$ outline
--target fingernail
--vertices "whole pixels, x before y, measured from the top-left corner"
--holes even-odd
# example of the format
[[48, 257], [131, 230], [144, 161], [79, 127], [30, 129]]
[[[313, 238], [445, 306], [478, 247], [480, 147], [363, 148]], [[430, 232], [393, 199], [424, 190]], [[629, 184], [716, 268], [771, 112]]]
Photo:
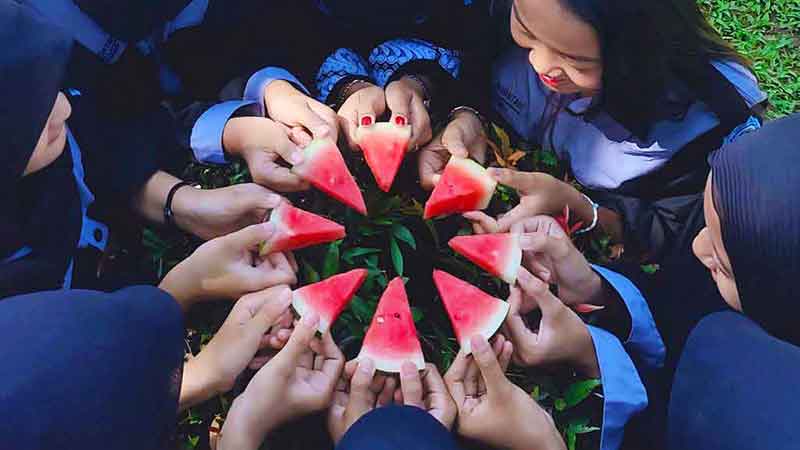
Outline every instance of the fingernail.
[[299, 151], [296, 151], [291, 154], [289, 162], [295, 165], [302, 163], [304, 161], [304, 157], [303, 152]]
[[434, 185], [438, 184], [441, 179], [441, 175], [435, 174], [437, 175], [433, 175], [432, 180], [432, 181]]
[[417, 368], [414, 363], [410, 361], [405, 361], [401, 366], [400, 374], [402, 379], [413, 379], [417, 374]]
[[476, 335], [471, 338], [471, 344], [473, 352], [477, 351], [482, 353], [489, 349], [489, 345], [487, 341], [480, 335]]
[[303, 317], [301, 321], [302, 324], [310, 327], [315, 326], [316, 326], [319, 321], [319, 317], [318, 314], [314, 313], [310, 313]]
[[278, 206], [282, 201], [282, 197], [276, 194], [268, 194], [266, 198], [266, 201], [270, 208], [274, 208]]
[[274, 232], [275, 228], [274, 224], [273, 224], [269, 222], [263, 222], [263, 223], [259, 225], [263, 228], [264, 232], [270, 235]]
[[363, 126], [369, 126], [373, 124], [374, 120], [374, 118], [370, 115], [365, 115], [361, 117], [360, 121], [360, 125]]
[[405, 116], [403, 115], [397, 115], [394, 120], [395, 120], [395, 124], [400, 126], [404, 126], [407, 124], [407, 120]]
[[283, 329], [278, 332], [277, 337], [281, 340], [286, 340], [290, 338], [291, 336], [291, 331], [289, 330]]
[[358, 370], [366, 374], [372, 374], [374, 371], [374, 363], [371, 358], [360, 358], [358, 365]]

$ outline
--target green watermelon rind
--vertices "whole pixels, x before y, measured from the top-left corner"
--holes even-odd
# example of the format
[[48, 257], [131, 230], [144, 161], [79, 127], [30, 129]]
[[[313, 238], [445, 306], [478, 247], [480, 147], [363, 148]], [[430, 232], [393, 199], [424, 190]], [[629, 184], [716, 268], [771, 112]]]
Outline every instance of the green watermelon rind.
[[[389, 122], [380, 122], [369, 126], [360, 126], [357, 130], [357, 139], [361, 148], [368, 166], [374, 177], [379, 188], [385, 192], [389, 191], [400, 168], [407, 149], [408, 143], [411, 137], [411, 126], [402, 126]], [[390, 167], [392, 174], [387, 174], [387, 180], [381, 180], [383, 174], [378, 169], [373, 153], [362, 144], [363, 140], [371, 137], [378, 137], [389, 141], [393, 139], [400, 141], [405, 141], [406, 147], [395, 167]]]
[[485, 263], [477, 254], [473, 256], [467, 252], [462, 250], [458, 244], [460, 242], [468, 242], [471, 238], [478, 239], [487, 235], [457, 236], [450, 240], [448, 244], [455, 252], [472, 262], [489, 273], [499, 278], [510, 285], [514, 285], [517, 279], [519, 270], [522, 262], [522, 252], [519, 233], [504, 233], [503, 236], [507, 236], [515, 241], [511, 245], [510, 254], [506, 258], [505, 265], [499, 270], [489, 264]]

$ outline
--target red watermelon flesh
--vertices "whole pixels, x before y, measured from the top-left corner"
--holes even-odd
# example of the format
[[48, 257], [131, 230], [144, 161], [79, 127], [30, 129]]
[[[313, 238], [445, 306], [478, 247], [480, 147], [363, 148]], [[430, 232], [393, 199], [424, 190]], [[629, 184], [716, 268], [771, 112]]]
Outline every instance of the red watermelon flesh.
[[406, 153], [411, 136], [411, 127], [407, 125], [403, 126], [387, 122], [365, 126], [359, 126], [358, 131], [358, 142], [364, 154], [366, 161], [372, 172], [380, 189], [385, 192], [389, 191]]
[[309, 312], [316, 312], [320, 318], [318, 329], [320, 333], [325, 334], [349, 303], [366, 279], [368, 270], [362, 269], [356, 269], [345, 273], [333, 276], [324, 280], [298, 289], [293, 292], [292, 305], [301, 318]]
[[303, 162], [293, 167], [294, 172], [311, 183], [315, 187], [340, 202], [366, 216], [366, 207], [362, 194], [351, 173], [347, 167], [339, 149], [332, 140], [314, 140], [304, 150], [304, 158]]
[[424, 217], [426, 219], [452, 214], [461, 213], [485, 209], [489, 204], [495, 190], [497, 183], [487, 172], [485, 168], [473, 160], [465, 158], [452, 157], [445, 168], [441, 178], [435, 187], [425, 206]]
[[345, 228], [337, 223], [325, 218], [292, 206], [288, 202], [284, 202], [272, 211], [269, 222], [275, 225], [274, 234], [270, 240], [261, 244], [259, 253], [263, 256], [267, 254], [298, 249], [310, 246], [334, 241], [345, 237]]
[[468, 259], [491, 274], [512, 285], [516, 282], [517, 276], [522, 260], [522, 252], [520, 244], [520, 235], [512, 233], [504, 234], [486, 234], [480, 235], [458, 236], [449, 241], [449, 245], [454, 251]]
[[426, 366], [402, 278], [398, 278], [392, 280], [387, 287], [380, 300], [370, 326], [365, 336], [359, 358], [367, 357], [373, 360], [378, 370], [391, 373], [399, 373], [402, 365], [405, 361], [412, 361], [420, 371]]
[[509, 309], [508, 303], [491, 296], [474, 286], [446, 272], [436, 269], [433, 274], [434, 282], [439, 292], [459, 343], [466, 354], [471, 354], [471, 336], [480, 335], [487, 339], [491, 338], [504, 322]]

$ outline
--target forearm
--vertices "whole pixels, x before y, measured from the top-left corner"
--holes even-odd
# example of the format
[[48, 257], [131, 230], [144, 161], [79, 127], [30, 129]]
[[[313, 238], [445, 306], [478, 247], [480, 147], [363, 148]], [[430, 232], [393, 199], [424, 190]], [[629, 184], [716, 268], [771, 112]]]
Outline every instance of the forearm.
[[159, 171], [154, 174], [147, 182], [137, 196], [133, 200], [133, 208], [151, 223], [164, 224], [164, 208], [169, 190], [181, 180], [165, 172]]
[[191, 407], [206, 401], [218, 394], [213, 378], [204, 369], [197, 357], [193, 357], [184, 363], [183, 376], [179, 401], [179, 411], [184, 411]]
[[264, 417], [264, 413], [256, 411], [252, 408], [246, 392], [236, 398], [228, 414], [220, 440], [218, 450], [256, 450], [260, 447], [266, 436], [276, 425], [271, 417]]

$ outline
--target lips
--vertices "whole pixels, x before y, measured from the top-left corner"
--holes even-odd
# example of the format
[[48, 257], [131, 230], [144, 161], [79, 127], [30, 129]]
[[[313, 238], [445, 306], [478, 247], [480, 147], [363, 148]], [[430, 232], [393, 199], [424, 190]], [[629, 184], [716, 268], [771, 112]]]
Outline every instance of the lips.
[[542, 82], [548, 86], [553, 88], [557, 87], [561, 84], [561, 80], [558, 79], [553, 77], [547, 76], [549, 75], [540, 74], [539, 76]]

